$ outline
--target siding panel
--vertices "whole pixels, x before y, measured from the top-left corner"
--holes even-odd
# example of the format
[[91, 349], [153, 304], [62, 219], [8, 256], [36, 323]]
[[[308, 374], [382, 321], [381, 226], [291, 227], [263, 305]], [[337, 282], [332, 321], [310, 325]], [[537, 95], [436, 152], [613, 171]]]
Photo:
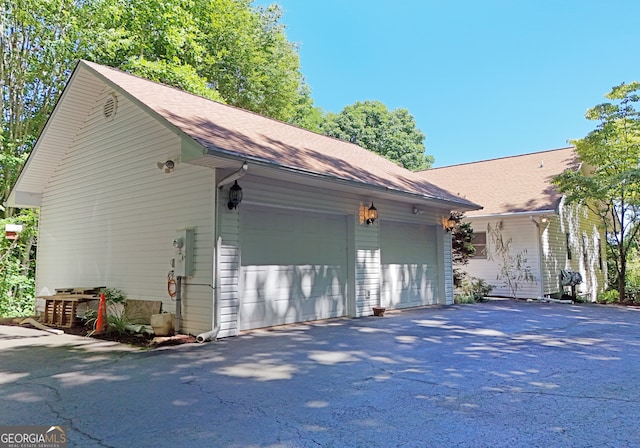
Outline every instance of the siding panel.
[[[502, 219], [503, 227], [502, 233], [503, 241], [511, 240], [511, 256], [522, 253], [535, 279], [533, 282], [519, 281], [517, 298], [533, 298], [540, 297], [542, 289], [542, 278], [540, 266], [539, 245], [537, 237], [537, 228], [529, 217], [511, 217]], [[491, 295], [510, 297], [512, 294], [501, 275], [501, 269], [504, 264], [495, 254], [490, 236], [487, 235], [487, 252], [493, 255], [493, 261], [490, 257], [486, 259], [472, 258], [468, 265], [462, 267], [470, 276], [479, 278], [494, 286]], [[477, 219], [470, 222], [475, 232], [482, 232], [487, 230], [487, 224], [494, 226], [498, 224], [500, 220]]]
[[212, 193], [215, 181], [215, 171], [184, 163], [178, 164], [174, 173], [166, 174], [157, 168], [157, 162], [180, 155], [180, 139], [124, 98], [119, 97], [117, 114], [112, 121], [104, 121], [101, 105], [109, 92], [106, 88], [97, 100], [46, 188], [41, 209], [37, 286], [38, 294], [52, 293], [55, 288], [86, 286], [107, 286], [121, 289], [130, 298], [162, 301], [164, 310], [175, 311], [175, 304], [165, 292], [170, 259], [175, 255], [171, 243], [177, 229], [195, 228], [194, 277], [187, 280], [183, 298], [183, 329], [193, 334], [210, 329], [213, 295], [211, 288], [191, 285], [188, 283], [212, 283], [213, 235]]

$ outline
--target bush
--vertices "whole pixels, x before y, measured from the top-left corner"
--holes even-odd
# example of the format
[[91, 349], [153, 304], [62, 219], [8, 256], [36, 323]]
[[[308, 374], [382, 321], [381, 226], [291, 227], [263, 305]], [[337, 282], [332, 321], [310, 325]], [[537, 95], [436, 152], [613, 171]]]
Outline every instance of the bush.
[[[115, 333], [122, 334], [127, 332], [126, 328], [131, 322], [126, 315], [124, 305], [126, 301], [126, 297], [121, 290], [113, 288], [106, 288], [101, 291], [104, 293], [107, 304], [107, 326], [106, 330], [107, 334]], [[92, 327], [94, 333], [97, 322], [98, 312], [99, 311], [90, 309], [85, 314], [85, 325]]]
[[486, 301], [486, 296], [488, 296], [494, 287], [488, 284], [484, 280], [474, 277], [462, 279], [461, 285], [458, 289], [458, 293], [455, 300], [456, 303], [473, 303]]
[[477, 302], [473, 296], [457, 295], [454, 298], [454, 303], [459, 304], [472, 304]]
[[34, 314], [35, 279], [35, 254], [37, 230], [37, 213], [30, 210], [22, 210], [20, 214], [9, 218], [0, 219], [0, 231], [4, 232], [5, 224], [20, 224], [24, 227], [16, 240], [5, 239], [3, 234], [0, 240], [0, 317], [9, 317], [28, 316]]
[[619, 302], [619, 292], [616, 290], [610, 289], [598, 294], [597, 298], [597, 302], [603, 304], [608, 304], [615, 303]]

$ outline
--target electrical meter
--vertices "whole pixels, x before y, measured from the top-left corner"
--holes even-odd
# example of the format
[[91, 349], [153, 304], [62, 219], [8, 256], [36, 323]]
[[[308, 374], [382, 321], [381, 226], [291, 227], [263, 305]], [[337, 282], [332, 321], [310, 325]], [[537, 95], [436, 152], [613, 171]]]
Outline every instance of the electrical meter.
[[177, 231], [175, 238], [173, 240], [172, 244], [176, 252], [175, 254], [174, 271], [174, 275], [177, 277], [188, 277], [193, 276], [193, 257], [194, 229], [185, 229]]

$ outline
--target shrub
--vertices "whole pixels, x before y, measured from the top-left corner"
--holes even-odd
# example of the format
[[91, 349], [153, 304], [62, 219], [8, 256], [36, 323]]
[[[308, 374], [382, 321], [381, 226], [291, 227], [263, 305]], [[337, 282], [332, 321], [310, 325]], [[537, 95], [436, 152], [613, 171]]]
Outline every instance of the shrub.
[[486, 296], [492, 291], [494, 287], [488, 284], [483, 280], [475, 277], [471, 277], [463, 279], [459, 288], [459, 292], [456, 296], [457, 303], [472, 303], [485, 301]]
[[472, 296], [464, 295], [456, 295], [454, 298], [454, 303], [459, 304], [469, 304], [476, 303], [476, 299]]
[[[126, 315], [124, 305], [126, 301], [126, 297], [121, 290], [113, 288], [105, 288], [102, 292], [104, 293], [107, 304], [107, 326], [106, 330], [107, 334], [115, 332], [119, 334], [123, 334], [127, 331], [126, 327], [131, 323]], [[85, 313], [85, 325], [90, 326], [94, 329], [91, 333], [95, 332], [95, 327], [97, 323], [98, 311], [91, 309]]]
[[598, 294], [597, 299], [597, 303], [608, 304], [615, 303], [619, 302], [619, 293], [618, 291], [614, 289], [610, 289]]

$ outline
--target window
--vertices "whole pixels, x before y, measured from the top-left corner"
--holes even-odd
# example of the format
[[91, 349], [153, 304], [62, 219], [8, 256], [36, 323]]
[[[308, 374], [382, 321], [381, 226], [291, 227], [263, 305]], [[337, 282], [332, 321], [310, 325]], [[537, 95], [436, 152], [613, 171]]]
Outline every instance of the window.
[[566, 233], [566, 245], [567, 255], [567, 259], [570, 260], [572, 259], [572, 255], [570, 241], [570, 234], [568, 233]]
[[486, 236], [486, 232], [474, 232], [472, 243], [476, 251], [473, 258], [482, 259], [487, 259]]

